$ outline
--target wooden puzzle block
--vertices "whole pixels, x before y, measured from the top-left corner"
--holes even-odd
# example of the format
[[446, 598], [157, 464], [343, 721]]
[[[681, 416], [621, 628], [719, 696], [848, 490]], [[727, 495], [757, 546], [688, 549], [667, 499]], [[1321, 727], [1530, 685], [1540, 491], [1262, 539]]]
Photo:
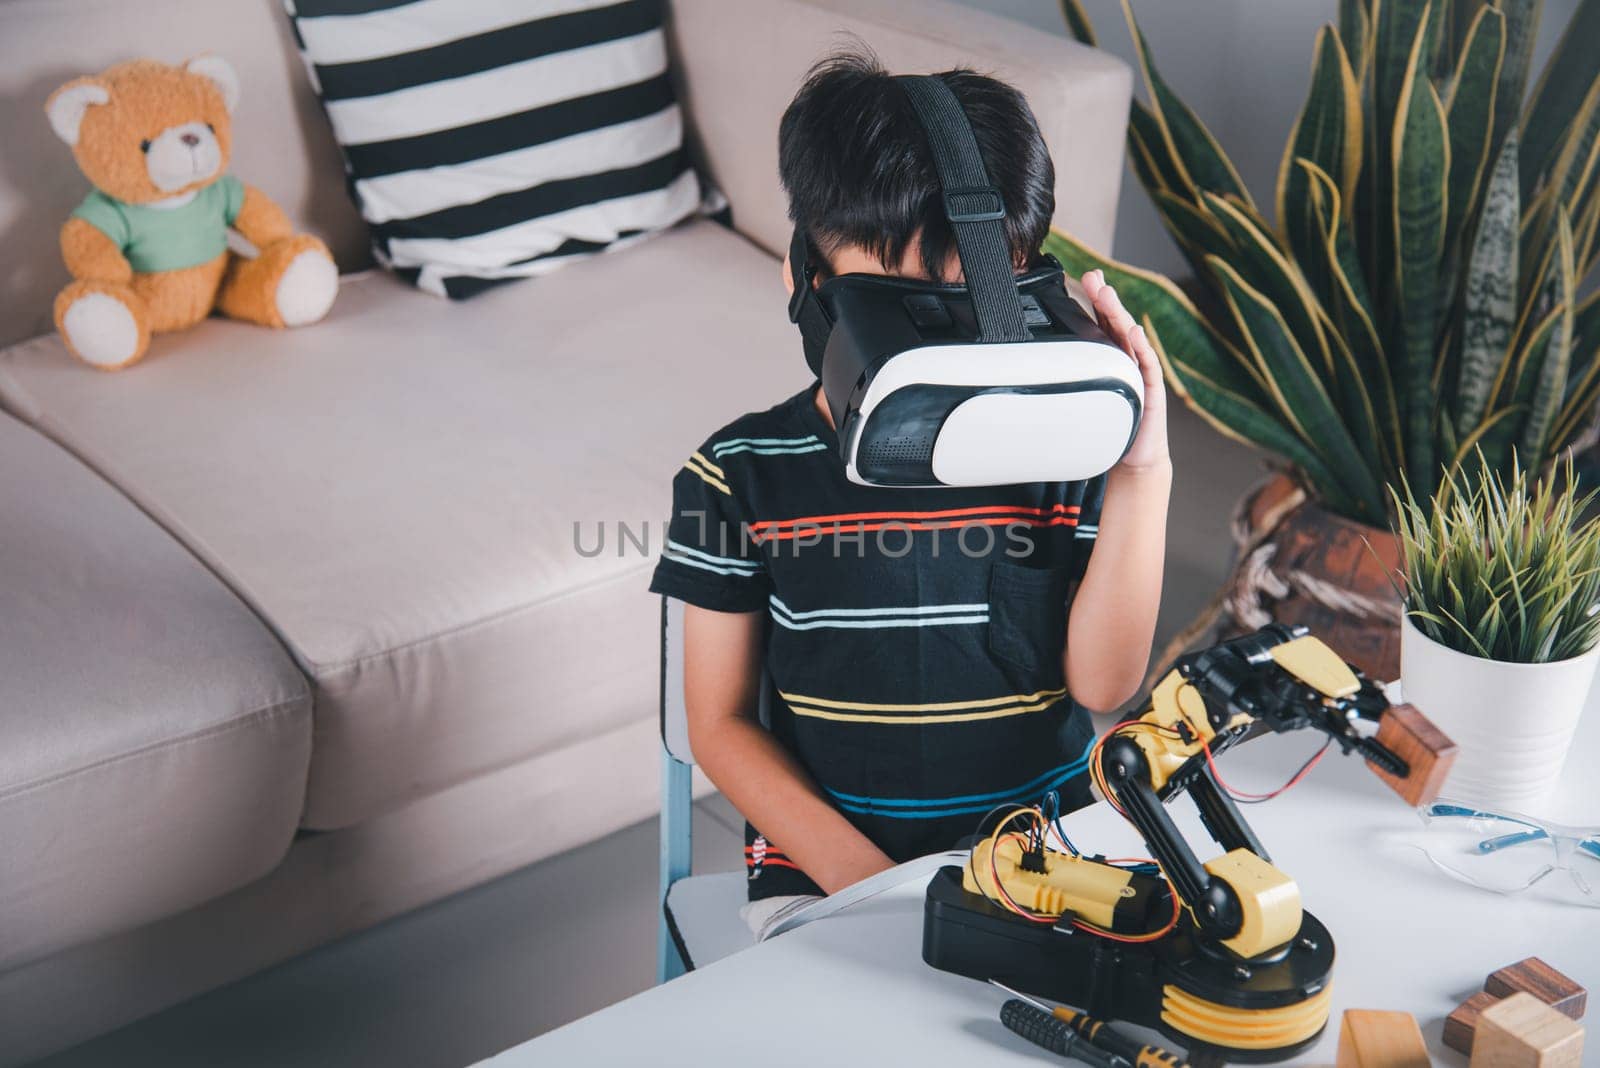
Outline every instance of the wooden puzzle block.
[[1442, 1042], [1448, 1047], [1468, 1056], [1472, 1050], [1473, 1036], [1479, 1016], [1484, 1009], [1499, 1002], [1500, 996], [1481, 990], [1452, 1011], [1444, 1022]]
[[1583, 1028], [1570, 1018], [1526, 992], [1519, 991], [1485, 1008], [1480, 1014], [1472, 1041], [1471, 1068], [1581, 1068]]
[[1536, 956], [1492, 972], [1487, 978], [1484, 987], [1486, 992], [1502, 998], [1518, 992], [1525, 992], [1575, 1020], [1581, 1019], [1586, 1009], [1586, 989]]
[[1419, 1028], [1413, 1016], [1407, 1012], [1352, 1009], [1343, 1014], [1336, 1063], [1337, 1068], [1429, 1068], [1431, 1063]]
[[1400, 703], [1385, 710], [1380, 718], [1376, 739], [1407, 762], [1410, 772], [1404, 779], [1394, 776], [1370, 764], [1369, 768], [1411, 805], [1426, 804], [1437, 798], [1456, 757], [1458, 747], [1415, 706]]

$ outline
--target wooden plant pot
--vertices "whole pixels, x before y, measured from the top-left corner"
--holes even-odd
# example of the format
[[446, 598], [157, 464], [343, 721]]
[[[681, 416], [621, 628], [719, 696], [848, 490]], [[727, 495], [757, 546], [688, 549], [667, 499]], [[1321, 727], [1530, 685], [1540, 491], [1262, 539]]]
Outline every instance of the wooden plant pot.
[[1153, 664], [1153, 677], [1182, 652], [1241, 634], [1275, 621], [1304, 624], [1344, 658], [1378, 681], [1387, 682], [1399, 677], [1401, 603], [1388, 576], [1400, 565], [1399, 541], [1392, 532], [1334, 515], [1313, 501], [1287, 476], [1276, 473], [1247, 493], [1236, 508], [1232, 528], [1236, 549], [1234, 570], [1207, 611], [1169, 644]]

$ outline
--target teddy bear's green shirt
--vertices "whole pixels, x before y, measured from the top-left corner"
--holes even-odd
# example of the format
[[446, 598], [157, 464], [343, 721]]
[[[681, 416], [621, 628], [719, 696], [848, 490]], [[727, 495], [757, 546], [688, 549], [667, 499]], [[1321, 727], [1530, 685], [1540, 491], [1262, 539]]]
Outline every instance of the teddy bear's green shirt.
[[196, 192], [192, 200], [180, 207], [164, 208], [120, 202], [95, 189], [72, 214], [99, 229], [121, 249], [135, 272], [148, 273], [181, 269], [206, 263], [227, 249], [226, 231], [239, 214], [244, 198], [244, 184], [231, 175], [226, 175]]

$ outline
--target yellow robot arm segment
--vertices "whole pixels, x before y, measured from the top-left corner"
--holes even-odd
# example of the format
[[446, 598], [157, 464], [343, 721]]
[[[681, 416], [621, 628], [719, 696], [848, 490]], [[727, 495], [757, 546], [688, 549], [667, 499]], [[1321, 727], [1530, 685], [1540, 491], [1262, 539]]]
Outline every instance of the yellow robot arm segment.
[[1205, 868], [1212, 876], [1228, 884], [1237, 896], [1242, 916], [1240, 928], [1233, 937], [1222, 940], [1222, 944], [1243, 957], [1250, 958], [1286, 943], [1298, 933], [1302, 922], [1302, 906], [1298, 886], [1289, 876], [1249, 850], [1240, 848], [1232, 850], [1206, 863]]
[[1015, 834], [995, 844], [991, 836], [974, 847], [962, 883], [969, 892], [995, 899], [1002, 889], [1016, 904], [1036, 914], [1059, 917], [1067, 911], [1090, 923], [1109, 930], [1114, 926], [1117, 904], [1134, 895], [1131, 873], [1124, 869], [1052, 851], [1043, 854], [1045, 872], [1030, 871], [1022, 867], [1023, 842]]
[[[1124, 728], [1122, 732], [1140, 747], [1149, 763], [1151, 788], [1160, 791], [1176, 772], [1216, 736], [1200, 693], [1177, 670], [1168, 673], [1152, 692], [1150, 708], [1134, 723]], [[1236, 713], [1225, 726], [1232, 729], [1250, 722], [1248, 716]], [[1149, 724], [1158, 729], [1140, 729], [1138, 724]], [[1188, 741], [1179, 732], [1180, 728], [1187, 733]]]
[[1310, 635], [1305, 635], [1272, 647], [1269, 654], [1275, 662], [1287, 672], [1326, 696], [1333, 698], [1345, 698], [1356, 694], [1362, 688], [1359, 679], [1347, 663], [1320, 639]]

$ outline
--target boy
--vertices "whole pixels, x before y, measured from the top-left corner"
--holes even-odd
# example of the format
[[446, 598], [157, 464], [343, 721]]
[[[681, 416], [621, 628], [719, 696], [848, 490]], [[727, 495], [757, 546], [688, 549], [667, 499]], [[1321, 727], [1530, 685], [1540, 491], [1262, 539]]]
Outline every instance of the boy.
[[[744, 416], [712, 436], [676, 476], [668, 543], [650, 588], [685, 601], [685, 695], [691, 744], [702, 769], [746, 817], [747, 921], [758, 934], [791, 908], [921, 854], [951, 847], [998, 803], [1031, 804], [1058, 790], [1063, 811], [1090, 803], [1084, 764], [1095, 731], [1084, 708], [1109, 712], [1136, 694], [1149, 655], [1159, 599], [1170, 476], [1162, 376], [1151, 347], [1104, 279], [1093, 271], [1082, 282], [1103, 327], [1140, 366], [1146, 395], [1142, 423], [1128, 454], [1110, 473], [1087, 483], [923, 490], [862, 487], [846, 480], [828, 407], [816, 384], [767, 411]], [[811, 71], [780, 125], [780, 173], [794, 222], [806, 230], [825, 274], [870, 273], [960, 281], [960, 268], [925, 135], [901, 86], [868, 55], [848, 53], [826, 59]], [[1054, 209], [1054, 169], [1031, 111], [1016, 89], [968, 71], [942, 73], [972, 123], [991, 182], [1004, 196], [1007, 237], [1019, 272], [1036, 260]], [[778, 694], [766, 729], [755, 718], [763, 667]]]

